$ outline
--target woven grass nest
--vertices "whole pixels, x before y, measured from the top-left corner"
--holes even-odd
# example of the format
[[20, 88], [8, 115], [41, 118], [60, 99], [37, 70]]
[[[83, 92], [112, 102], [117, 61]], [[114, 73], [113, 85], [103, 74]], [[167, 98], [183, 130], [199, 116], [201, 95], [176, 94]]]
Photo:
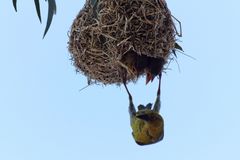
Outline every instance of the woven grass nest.
[[130, 56], [135, 61], [140, 57], [150, 57], [164, 60], [164, 64], [168, 61], [169, 57], [174, 49], [176, 39], [175, 36], [177, 35], [171, 14], [164, 0], [87, 0], [83, 8], [77, 16], [72, 25], [70, 33], [69, 50], [71, 54], [74, 64], [78, 70], [90, 79], [105, 84], [121, 84], [123, 81], [123, 74], [125, 74], [127, 82], [132, 81], [136, 81], [138, 77], [144, 75], [144, 72], [136, 73], [127, 62]]

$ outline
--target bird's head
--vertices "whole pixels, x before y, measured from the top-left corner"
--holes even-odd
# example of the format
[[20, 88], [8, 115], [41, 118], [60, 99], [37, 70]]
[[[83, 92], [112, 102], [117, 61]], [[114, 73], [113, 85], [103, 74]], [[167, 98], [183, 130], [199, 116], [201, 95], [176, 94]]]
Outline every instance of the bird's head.
[[165, 64], [165, 59], [163, 58], [155, 58], [149, 57], [148, 60], [149, 61], [148, 65], [145, 69], [146, 79], [146, 83], [147, 85], [150, 81], [152, 82], [156, 76], [157, 76], [162, 72], [164, 64]]
[[157, 75], [155, 75], [148, 71], [146, 71], [146, 84], [147, 84], [151, 81], [152, 82]]

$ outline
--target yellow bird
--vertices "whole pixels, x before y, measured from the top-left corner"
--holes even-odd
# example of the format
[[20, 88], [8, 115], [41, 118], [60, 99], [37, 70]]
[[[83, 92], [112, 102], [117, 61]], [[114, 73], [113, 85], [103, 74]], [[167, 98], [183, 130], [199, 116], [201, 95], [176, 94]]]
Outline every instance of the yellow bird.
[[157, 97], [154, 105], [152, 109], [152, 104], [150, 103], [145, 106], [140, 104], [138, 107], [138, 111], [136, 112], [132, 99], [132, 97], [125, 83], [124, 84], [125, 87], [129, 96], [129, 105], [130, 123], [131, 125], [133, 138], [134, 138], [136, 143], [140, 145], [145, 145], [152, 144], [158, 142], [162, 140], [164, 136], [164, 121], [162, 117], [159, 113], [160, 109], [160, 89], [161, 73], [159, 76], [159, 84], [157, 93]]

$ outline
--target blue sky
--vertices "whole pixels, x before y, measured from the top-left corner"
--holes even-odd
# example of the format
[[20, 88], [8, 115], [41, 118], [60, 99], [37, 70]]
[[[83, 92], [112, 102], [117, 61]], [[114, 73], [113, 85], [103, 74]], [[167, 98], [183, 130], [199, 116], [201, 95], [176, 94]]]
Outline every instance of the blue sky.
[[[239, 150], [240, 146], [240, 121], [239, 84], [240, 80], [239, 71], [240, 66], [239, 61], [240, 57], [238, 49], [239, 43], [240, 16], [239, 11], [240, 2], [236, 0], [222, 1], [213, 0], [189, 1], [180, 1], [168, 0], [167, 2], [172, 14], [182, 22], [183, 31], [182, 46], [187, 54], [195, 58], [195, 61], [179, 52], [177, 61], [180, 67], [180, 72], [176, 62], [172, 62], [168, 71], [163, 75], [162, 84], [162, 105], [161, 112], [165, 121], [165, 136], [162, 142], [144, 147], [136, 145], [131, 136], [128, 113], [128, 100], [127, 95], [123, 87], [94, 85], [80, 92], [78, 90], [86, 85], [86, 77], [76, 73], [67, 49], [68, 38], [67, 33], [70, 29], [71, 23], [83, 5], [85, 1], [57, 2], [57, 14], [46, 37], [42, 40], [47, 14], [47, 3], [42, 3], [42, 14], [43, 22], [41, 26], [36, 16], [34, 2], [18, 1], [18, 13], [14, 12], [11, 1], [0, 1], [1, 36], [0, 41], [1, 52], [0, 65], [1, 78], [0, 83], [0, 160], [50, 160], [54, 159], [63, 160], [69, 159], [73, 160], [78, 159], [90, 160], [94, 159], [109, 160], [136, 159], [140, 160], [149, 159], [210, 160], [214, 159], [223, 160], [227, 159], [236, 160], [240, 158]], [[144, 79], [140, 79], [136, 84], [128, 84], [134, 99], [135, 105], [148, 103], [155, 100], [157, 81], [145, 87]]]

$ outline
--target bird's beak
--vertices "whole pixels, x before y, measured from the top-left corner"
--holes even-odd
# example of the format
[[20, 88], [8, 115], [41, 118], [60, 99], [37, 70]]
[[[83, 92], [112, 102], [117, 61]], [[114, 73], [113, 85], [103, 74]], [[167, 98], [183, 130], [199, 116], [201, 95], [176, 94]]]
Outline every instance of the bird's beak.
[[151, 73], [147, 73], [146, 80], [146, 86], [151, 80], [151, 83], [154, 79], [154, 75], [153, 77]]

